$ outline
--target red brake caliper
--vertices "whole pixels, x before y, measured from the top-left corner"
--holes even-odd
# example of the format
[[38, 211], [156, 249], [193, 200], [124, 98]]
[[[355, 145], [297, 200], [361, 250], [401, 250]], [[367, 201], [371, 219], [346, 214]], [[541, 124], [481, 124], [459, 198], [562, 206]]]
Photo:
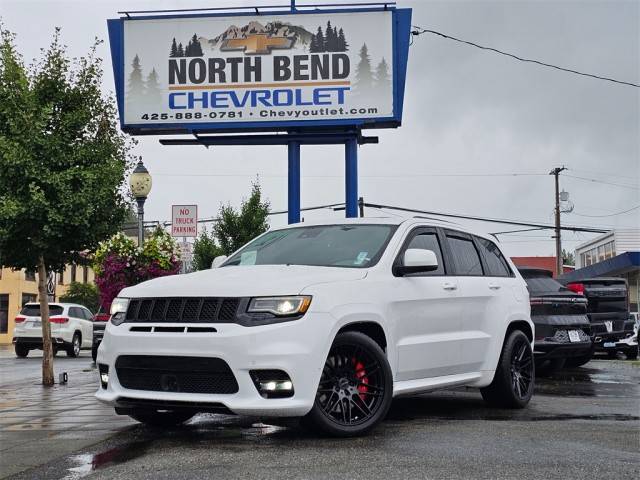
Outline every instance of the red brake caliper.
[[[359, 382], [367, 384], [368, 380], [364, 366], [362, 362], [353, 357], [352, 362], [354, 366], [356, 374], [356, 378], [357, 378]], [[368, 391], [368, 387], [365, 385], [358, 385], [357, 389], [360, 393], [360, 398], [365, 402], [365, 395]]]

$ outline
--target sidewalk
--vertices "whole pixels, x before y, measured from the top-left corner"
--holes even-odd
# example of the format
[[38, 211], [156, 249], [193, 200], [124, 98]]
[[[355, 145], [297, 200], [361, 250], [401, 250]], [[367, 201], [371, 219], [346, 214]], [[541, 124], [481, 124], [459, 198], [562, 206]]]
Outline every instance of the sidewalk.
[[60, 356], [53, 359], [57, 382], [58, 372], [69, 371], [69, 384], [45, 388], [40, 383], [40, 370], [41, 354], [32, 351], [27, 359], [19, 359], [3, 345], [0, 349], [0, 479], [48, 462], [77, 450], [102, 441], [128, 426], [136, 423], [128, 417], [116, 415], [112, 408], [99, 403], [94, 396], [98, 384], [97, 371], [89, 355], [83, 352], [81, 357], [73, 359]]

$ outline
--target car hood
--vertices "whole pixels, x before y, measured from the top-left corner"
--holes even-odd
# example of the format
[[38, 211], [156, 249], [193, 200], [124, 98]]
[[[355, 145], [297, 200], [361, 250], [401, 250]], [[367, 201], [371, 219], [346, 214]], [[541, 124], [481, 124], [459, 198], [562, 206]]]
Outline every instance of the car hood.
[[368, 274], [366, 269], [288, 265], [256, 265], [254, 266], [232, 266], [200, 271], [188, 274], [156, 278], [122, 290], [118, 296], [130, 298], [151, 297], [193, 296], [236, 297], [251, 296], [294, 295], [315, 284], [360, 280]]

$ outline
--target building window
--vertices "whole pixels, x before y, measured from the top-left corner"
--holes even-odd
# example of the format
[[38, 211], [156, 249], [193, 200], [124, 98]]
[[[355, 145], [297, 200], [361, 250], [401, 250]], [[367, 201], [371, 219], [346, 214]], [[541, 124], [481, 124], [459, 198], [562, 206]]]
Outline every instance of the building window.
[[78, 267], [74, 264], [72, 264], [71, 267], [71, 277], [70, 282], [76, 282], [77, 268]]
[[600, 262], [604, 261], [605, 259], [605, 249], [604, 245], [601, 245], [597, 247], [597, 255], [598, 253], [597, 261]]
[[85, 285], [88, 281], [88, 266], [84, 265], [86, 266], [83, 266], [83, 282]]
[[6, 334], [8, 331], [8, 326], [9, 294], [0, 294], [0, 334]]
[[59, 285], [64, 285], [64, 275], [65, 271], [64, 269], [59, 272], [58, 273], [58, 281]]
[[608, 259], [613, 257], [613, 242], [608, 242], [608, 243], [604, 245], [605, 251], [605, 259]]
[[21, 306], [23, 306], [27, 303], [32, 303], [37, 301], [37, 296], [38, 295], [34, 294], [23, 293], [22, 295], [22, 299]]
[[35, 282], [35, 271], [25, 270], [25, 280], [27, 281], [31, 281]]

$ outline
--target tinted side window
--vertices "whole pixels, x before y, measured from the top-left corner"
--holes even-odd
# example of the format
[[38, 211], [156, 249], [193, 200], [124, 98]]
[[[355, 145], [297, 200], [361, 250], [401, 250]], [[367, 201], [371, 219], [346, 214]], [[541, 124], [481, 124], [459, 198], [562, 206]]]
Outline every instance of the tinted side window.
[[480, 257], [472, 240], [455, 236], [447, 235], [447, 237], [454, 263], [456, 275], [468, 275], [479, 276], [483, 275], [482, 267]]
[[81, 309], [80, 309], [76, 307], [70, 307], [69, 310], [69, 314], [71, 317], [78, 318], [84, 318], [84, 316], [82, 313]]
[[427, 232], [416, 235], [409, 243], [406, 249], [424, 249], [433, 251], [436, 255], [438, 263], [438, 269], [433, 271], [410, 275], [408, 276], [444, 275], [444, 265], [441, 250], [436, 232]]
[[481, 238], [476, 237], [477, 240], [483, 252], [487, 266], [488, 271], [487, 274], [493, 276], [511, 276], [511, 271], [505, 259], [496, 245], [491, 241]]

